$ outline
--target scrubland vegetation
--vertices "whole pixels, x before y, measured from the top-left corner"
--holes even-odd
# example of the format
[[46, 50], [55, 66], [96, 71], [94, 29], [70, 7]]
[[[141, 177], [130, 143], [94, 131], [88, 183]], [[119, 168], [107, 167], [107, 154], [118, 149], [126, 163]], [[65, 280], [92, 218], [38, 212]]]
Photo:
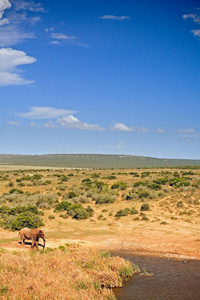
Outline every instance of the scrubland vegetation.
[[[73, 170], [60, 169], [56, 170], [28, 170], [4, 171], [0, 172], [0, 185], [1, 189], [0, 200], [0, 226], [5, 229], [18, 230], [25, 226], [33, 228], [45, 225], [44, 216], [48, 215], [48, 220], [54, 220], [61, 218], [67, 222], [72, 219], [81, 220], [87, 219], [96, 220], [118, 220], [122, 217], [133, 215], [139, 215], [133, 220], [149, 220], [149, 218], [145, 218], [144, 211], [150, 215], [156, 205], [165, 212], [171, 213], [171, 219], [176, 216], [194, 216], [198, 217], [200, 212], [199, 203], [200, 173], [199, 168], [193, 169], [159, 169], [111, 170], [84, 170], [79, 169]], [[100, 208], [107, 207], [106, 215], [102, 214], [96, 215]], [[173, 198], [177, 196], [177, 201]]]
[[[119, 258], [110, 258], [107, 252], [100, 252], [87, 247], [91, 241], [98, 249], [98, 244], [108, 237], [101, 249], [112, 248], [112, 241], [115, 241], [117, 246], [124, 248], [124, 242], [128, 245], [135, 242], [135, 236], [140, 241], [150, 243], [154, 232], [159, 233], [156, 244], [159, 249], [159, 240], [166, 236], [165, 247], [168, 243], [168, 236], [174, 232], [175, 236], [173, 245], [176, 245], [176, 238], [183, 228], [182, 236], [189, 238], [194, 234], [193, 242], [198, 243], [200, 216], [200, 169], [196, 168], [138, 169], [103, 170], [75, 169], [37, 169], [0, 171], [0, 247], [7, 249], [10, 243], [15, 252], [2, 251], [0, 255], [0, 298], [5, 299], [65, 299], [115, 299], [109, 287], [121, 286], [122, 279], [131, 275], [133, 271], [129, 263]], [[22, 247], [17, 240], [17, 231], [24, 227], [35, 228], [41, 226], [45, 233], [48, 247], [46, 251], [21, 252]], [[67, 245], [69, 238], [77, 241], [76, 247]], [[191, 251], [191, 240], [189, 242], [189, 254]], [[197, 257], [199, 252], [195, 249]], [[199, 248], [195, 244], [194, 249]], [[26, 246], [25, 251], [30, 246]]]

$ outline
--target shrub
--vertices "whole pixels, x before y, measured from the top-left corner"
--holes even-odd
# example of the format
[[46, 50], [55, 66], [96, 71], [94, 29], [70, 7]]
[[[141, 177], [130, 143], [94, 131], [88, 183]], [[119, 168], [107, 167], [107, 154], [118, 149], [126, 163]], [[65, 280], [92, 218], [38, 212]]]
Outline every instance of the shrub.
[[186, 182], [186, 178], [182, 177], [174, 177], [170, 179], [169, 184], [170, 186], [181, 187], [185, 187], [190, 185], [190, 184], [187, 180]]
[[150, 184], [148, 187], [154, 190], [161, 190], [161, 188], [160, 184], [153, 182], [155, 183]]
[[148, 203], [144, 203], [144, 205], [143, 203], [140, 209], [140, 211], [146, 211], [150, 210], [150, 207]]
[[160, 185], [164, 185], [168, 182], [168, 178], [166, 177], [162, 177], [164, 178], [158, 178], [153, 181], [155, 183]]
[[111, 180], [116, 179], [116, 176], [112, 175], [110, 175], [106, 178]]
[[104, 193], [106, 194], [101, 194], [93, 195], [92, 199], [95, 201], [95, 204], [103, 204], [114, 203], [116, 201], [117, 197], [118, 196], [107, 193]]
[[180, 208], [184, 207], [183, 202], [182, 201], [178, 201], [177, 203], [177, 207]]
[[111, 189], [118, 189], [120, 185], [120, 183], [114, 183], [111, 187]]
[[91, 178], [100, 178], [100, 177], [97, 173], [93, 173], [91, 176]]
[[64, 220], [65, 219], [69, 218], [69, 214], [65, 213], [67, 214], [60, 214], [60, 218], [61, 216]]
[[43, 177], [42, 176], [38, 174], [34, 174], [32, 177], [32, 180], [39, 180]]
[[133, 187], [146, 186], [147, 184], [147, 182], [145, 181], [138, 181], [134, 183], [133, 186]]
[[43, 223], [41, 218], [36, 215], [29, 212], [23, 212], [25, 213], [21, 213], [12, 223], [11, 228], [13, 230], [19, 230], [25, 227], [32, 228], [37, 228], [41, 226], [44, 226], [44, 223]]
[[55, 216], [54, 215], [50, 215], [49, 214], [48, 219], [55, 219]]
[[62, 201], [61, 203], [57, 204], [54, 211], [56, 212], [63, 211], [69, 211], [67, 210], [71, 209], [72, 205], [71, 203], [66, 201]]
[[142, 219], [143, 220], [147, 221], [148, 220], [150, 219], [145, 216], [143, 216]]
[[123, 182], [117, 182], [119, 183], [114, 183], [111, 187], [111, 189], [116, 189], [125, 190], [127, 187], [127, 183]]
[[122, 216], [126, 216], [130, 213], [130, 209], [128, 208], [123, 209], [125, 210], [120, 210], [115, 214], [115, 218], [116, 217], [118, 218]]
[[[66, 175], [62, 175], [62, 177], [60, 179], [61, 183], [62, 182], [68, 181], [68, 177]], [[70, 176], [69, 174], [68, 176]]]
[[79, 195], [73, 191], [70, 191], [67, 196], [69, 199], [72, 198], [76, 197]]
[[21, 194], [25, 193], [21, 190], [14, 188], [10, 190], [9, 192], [10, 194], [17, 193]]
[[130, 211], [130, 213], [131, 215], [136, 214], [138, 214], [138, 210], [137, 210], [133, 207]]

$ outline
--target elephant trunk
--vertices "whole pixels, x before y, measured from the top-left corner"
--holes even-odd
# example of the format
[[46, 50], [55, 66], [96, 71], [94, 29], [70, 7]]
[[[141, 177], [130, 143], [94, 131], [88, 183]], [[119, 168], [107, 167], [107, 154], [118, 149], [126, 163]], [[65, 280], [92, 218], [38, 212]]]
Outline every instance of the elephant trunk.
[[43, 239], [44, 243], [43, 246], [43, 250], [45, 247], [45, 239]]

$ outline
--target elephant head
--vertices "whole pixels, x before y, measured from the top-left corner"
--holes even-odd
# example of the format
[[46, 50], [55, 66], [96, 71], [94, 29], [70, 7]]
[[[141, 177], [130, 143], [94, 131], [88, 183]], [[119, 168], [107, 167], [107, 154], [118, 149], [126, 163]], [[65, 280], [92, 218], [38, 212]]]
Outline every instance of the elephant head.
[[43, 249], [45, 248], [45, 236], [43, 230], [39, 230], [37, 234], [37, 239], [42, 238], [44, 242]]

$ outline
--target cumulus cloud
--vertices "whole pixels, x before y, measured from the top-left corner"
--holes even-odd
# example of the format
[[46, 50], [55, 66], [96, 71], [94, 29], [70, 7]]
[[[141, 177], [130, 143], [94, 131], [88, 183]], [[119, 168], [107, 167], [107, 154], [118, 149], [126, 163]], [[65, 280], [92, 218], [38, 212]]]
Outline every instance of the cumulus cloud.
[[58, 123], [63, 127], [69, 129], [75, 129], [86, 130], [99, 131], [103, 131], [104, 129], [100, 126], [97, 124], [92, 124], [84, 123], [78, 120], [78, 118], [77, 118], [72, 115], [67, 115], [69, 116], [65, 116], [60, 119], [57, 120]]
[[9, 121], [7, 122], [11, 125], [19, 125], [19, 122], [15, 121]]
[[74, 113], [75, 113], [75, 111], [63, 109], [59, 109], [51, 107], [44, 107], [32, 106], [30, 109], [30, 111], [26, 113], [16, 114], [19, 116], [24, 118], [33, 119], [50, 119], [57, 118]]
[[121, 16], [109, 15], [105, 15], [98, 18], [101, 19], [105, 19], [114, 20], [121, 21], [126, 19], [130, 19], [130, 17], [126, 16]]
[[0, 19], [3, 17], [4, 11], [12, 6], [9, 0], [1, 0], [0, 3]]
[[200, 16], [199, 16], [196, 14], [187, 14], [183, 15], [183, 17], [184, 21], [186, 19], [192, 19], [193, 21], [194, 22], [200, 24]]
[[12, 48], [4, 48], [0, 49], [0, 86], [13, 85], [19, 85], [28, 84], [33, 82], [35, 82], [31, 80], [27, 80], [21, 77], [20, 70], [16, 68], [20, 65], [29, 64], [36, 62], [36, 60], [34, 57], [28, 56], [25, 52], [11, 49]]
[[125, 124], [121, 123], [115, 123], [114, 126], [111, 127], [111, 130], [114, 131], [125, 131], [129, 132], [133, 131], [131, 132], [135, 131], [135, 128], [131, 126], [126, 126]]

